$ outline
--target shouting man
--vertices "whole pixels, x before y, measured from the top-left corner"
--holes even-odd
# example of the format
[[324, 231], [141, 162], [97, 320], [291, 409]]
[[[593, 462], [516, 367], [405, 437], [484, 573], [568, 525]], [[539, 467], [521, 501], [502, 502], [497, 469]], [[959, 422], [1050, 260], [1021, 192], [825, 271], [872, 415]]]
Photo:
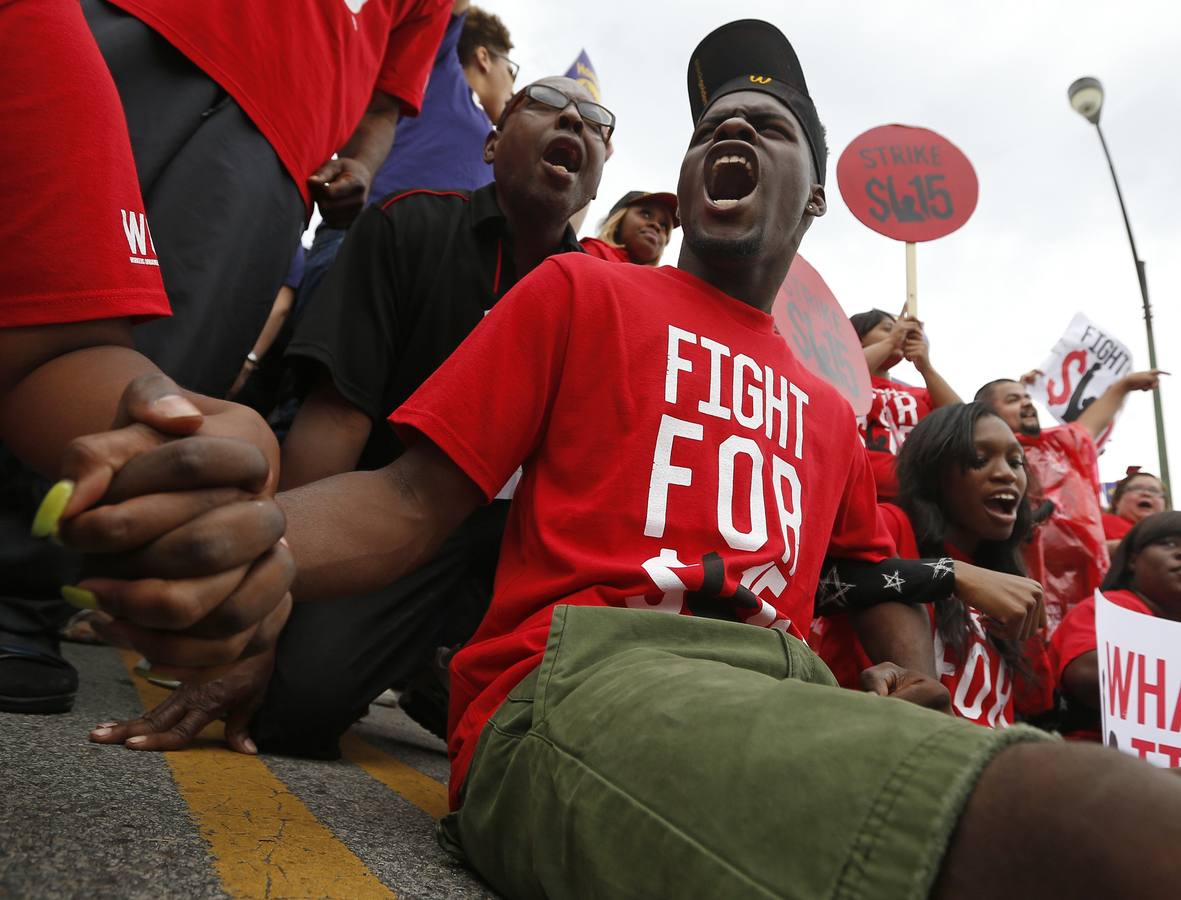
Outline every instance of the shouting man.
[[[978, 592], [978, 578], [945, 560], [900, 561], [878, 525], [873, 480], [849, 405], [799, 363], [774, 328], [770, 306], [806, 230], [825, 210], [823, 133], [794, 52], [778, 29], [743, 20], [708, 35], [689, 60], [689, 88], [695, 126], [677, 190], [686, 236], [678, 269], [618, 266], [569, 253], [540, 264], [392, 418], [410, 449], [385, 470], [340, 475], [284, 495], [300, 599], [383, 583], [429, 557], [445, 536], [524, 462], [524, 474], [511, 508], [492, 605], [475, 638], [452, 662], [452, 813], [441, 825], [442, 838], [506, 896], [815, 896], [884, 897], [1042, 895], [1047, 882], [1063, 893], [1161, 895], [1181, 873], [1173, 847], [1181, 837], [1181, 783], [1100, 748], [1065, 748], [1019, 726], [997, 733], [897, 700], [842, 689], [797, 636], [808, 625], [826, 551], [842, 560], [824, 576], [826, 598], [857, 607], [869, 597], [927, 598], [954, 585], [961, 597]], [[185, 736], [168, 730], [189, 712], [242, 702], [252, 689], [246, 678], [229, 677], [183, 690], [146, 719], [97, 731], [94, 739], [170, 748]], [[870, 669], [877, 693], [913, 697], [930, 683], [896, 667]], [[991, 589], [1031, 601], [1037, 586], [1006, 575]], [[1111, 833], [1123, 836], [1118, 854], [1108, 851]], [[1039, 607], [1023, 605], [1023, 631]]]

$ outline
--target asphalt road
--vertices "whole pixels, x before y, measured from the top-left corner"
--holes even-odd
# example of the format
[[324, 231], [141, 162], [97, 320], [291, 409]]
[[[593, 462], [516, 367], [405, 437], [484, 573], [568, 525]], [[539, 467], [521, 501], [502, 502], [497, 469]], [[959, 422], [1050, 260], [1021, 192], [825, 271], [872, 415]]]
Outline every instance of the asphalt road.
[[0, 715], [0, 898], [105, 898], [337, 897], [478, 898], [495, 896], [472, 872], [440, 850], [434, 839], [434, 818], [445, 809], [446, 759], [442, 744], [395, 710], [377, 707], [345, 737], [345, 760], [322, 762], [275, 757], [249, 758], [224, 750], [212, 735], [192, 749], [172, 754], [139, 753], [88, 743], [87, 731], [98, 722], [138, 715], [161, 692], [128, 672], [132, 656], [111, 649], [67, 645], [66, 654], [80, 670], [82, 686], [73, 712], [56, 716]]

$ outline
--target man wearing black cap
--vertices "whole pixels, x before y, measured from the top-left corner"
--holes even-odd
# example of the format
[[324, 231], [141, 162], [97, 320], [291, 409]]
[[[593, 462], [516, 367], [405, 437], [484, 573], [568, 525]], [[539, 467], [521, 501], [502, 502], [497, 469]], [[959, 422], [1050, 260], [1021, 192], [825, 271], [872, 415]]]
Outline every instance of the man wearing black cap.
[[[410, 449], [386, 471], [350, 474], [281, 496], [298, 571], [297, 600], [381, 582], [416, 565], [522, 461], [525, 471], [510, 514], [492, 606], [475, 638], [452, 662], [452, 814], [441, 823], [440, 837], [505, 895], [516, 897], [887, 897], [1037, 895], [1047, 881], [1063, 894], [1161, 895], [1181, 872], [1163, 847], [1181, 840], [1181, 785], [1132, 761], [1045, 742], [1029, 729], [987, 730], [908, 704], [840, 689], [803, 642], [826, 553], [841, 560], [823, 579], [825, 599], [859, 607], [877, 594], [911, 600], [955, 589], [962, 598], [983, 598], [979, 571], [947, 560], [899, 561], [877, 522], [873, 480], [850, 409], [834, 389], [801, 367], [767, 314], [804, 232], [824, 210], [822, 133], [787, 39], [766, 23], [742, 22], [708, 36], [689, 66], [696, 124], [677, 190], [686, 234], [679, 269], [616, 266], [573, 254], [550, 258], [519, 284], [439, 371], [391, 417]], [[868, 671], [873, 692], [933, 701], [932, 682], [888, 664]], [[1007, 575], [989, 586], [1021, 602], [1021, 630], [1033, 630], [1039, 609], [1032, 582]], [[140, 747], [175, 747], [175, 734], [141, 721], [109, 730], [104, 740], [156, 731]], [[1119, 855], [1103, 852], [1097, 820], [1124, 837]], [[1051, 859], [1050, 835], [1073, 851]], [[227, 684], [218, 698], [229, 706], [239, 698]]]

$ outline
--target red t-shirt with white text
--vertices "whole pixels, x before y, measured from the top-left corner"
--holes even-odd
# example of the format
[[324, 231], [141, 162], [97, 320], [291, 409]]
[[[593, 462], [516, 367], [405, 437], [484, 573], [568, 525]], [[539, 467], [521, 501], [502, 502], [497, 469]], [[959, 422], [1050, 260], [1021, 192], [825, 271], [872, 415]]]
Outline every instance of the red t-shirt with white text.
[[231, 95], [270, 143], [311, 207], [306, 178], [343, 146], [357, 126], [376, 88], [400, 100], [404, 116], [418, 114], [426, 84], [453, 5], [449, 0], [283, 0], [279, 2], [240, 2], [236, 0], [110, 0], [113, 4], [149, 25]]
[[7, 37], [0, 59], [0, 170], [8, 174], [5, 209], [0, 224], [0, 327], [32, 326], [126, 317], [147, 318], [170, 314], [145, 214], [122, 106], [114, 84], [76, 0], [9, 0], [0, 3], [0, 35]]
[[849, 403], [796, 359], [768, 316], [679, 269], [615, 265], [577, 253], [551, 257], [515, 286], [440, 369], [391, 418], [407, 442], [427, 434], [491, 499], [523, 460], [525, 470], [511, 507], [490, 608], [477, 633], [452, 662], [450, 734], [453, 804], [488, 716], [543, 656], [553, 608], [557, 603], [611, 606], [689, 614], [702, 595], [728, 598], [737, 591], [751, 604], [731, 607], [735, 619], [801, 636], [809, 627], [820, 568], [826, 554], [875, 560], [893, 555], [893, 545], [877, 518], [873, 484]]
[[[934, 644], [936, 672], [951, 696], [953, 711], [957, 716], [984, 726], [1005, 728], [1013, 724], [1015, 711], [1013, 672], [988, 638], [977, 610], [968, 607], [969, 634], [965, 643], [964, 656], [961, 660], [952, 647], [946, 646], [936, 627], [934, 605], [927, 604]], [[810, 642], [844, 688], [858, 689], [860, 672], [873, 664], [858, 639], [848, 615], [816, 618]], [[903, 510], [890, 504], [882, 504], [879, 508], [884, 522], [895, 542], [900, 558], [921, 559], [912, 525]], [[948, 543], [944, 549], [952, 558], [965, 562], [972, 561]]]
[[897, 496], [898, 486], [895, 469], [896, 457], [911, 430], [933, 409], [929, 391], [924, 388], [913, 387], [872, 375], [873, 400], [861, 431], [874, 473], [880, 499], [885, 500]]

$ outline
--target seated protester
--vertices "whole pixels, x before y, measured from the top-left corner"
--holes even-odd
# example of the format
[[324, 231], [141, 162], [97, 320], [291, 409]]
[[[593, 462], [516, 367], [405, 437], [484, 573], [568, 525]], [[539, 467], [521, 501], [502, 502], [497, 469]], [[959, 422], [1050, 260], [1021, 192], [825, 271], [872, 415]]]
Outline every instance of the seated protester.
[[677, 200], [674, 194], [630, 191], [617, 201], [600, 227], [597, 237], [585, 237], [580, 242], [587, 254], [613, 262], [628, 262], [640, 265], [658, 266], [673, 229], [679, 226], [677, 215]]
[[1110, 510], [1102, 514], [1102, 522], [1109, 552], [1113, 552], [1134, 525], [1151, 515], [1164, 511], [1166, 507], [1166, 492], [1160, 479], [1147, 472], [1140, 471], [1138, 467], [1130, 467], [1126, 476], [1116, 484], [1111, 497]]
[[[803, 642], [826, 552], [836, 556], [852, 607], [879, 601], [887, 577], [891, 596], [915, 602], [974, 587], [969, 564], [898, 560], [878, 524], [873, 484], [851, 409], [832, 386], [805, 369], [776, 330], [769, 311], [805, 231], [825, 211], [823, 134], [791, 46], [773, 26], [746, 20], [716, 31], [694, 52], [688, 75], [695, 126], [678, 189], [686, 236], [677, 268], [610, 265], [571, 252], [543, 262], [392, 418], [411, 446], [382, 472], [351, 472], [283, 495], [300, 601], [382, 585], [428, 559], [446, 535], [527, 460], [506, 533], [493, 603], [478, 636], [452, 660], [451, 803], [439, 835], [501, 894], [510, 897], [801, 896], [890, 897], [1043, 896], [1047, 882], [1066, 895], [1163, 896], [1181, 876], [1181, 782], [1133, 758], [1049, 740], [1031, 728], [984, 729], [899, 699], [926, 693], [931, 681], [894, 667], [878, 667], [873, 695], [841, 690]], [[183, 686], [169, 701], [168, 715], [102, 728], [92, 739], [150, 749], [174, 747], [218, 712], [254, 702], [267, 679], [238, 667], [203, 685]], [[1020, 607], [1022, 632], [1036, 614], [1035, 586], [1018, 576], [983, 572]], [[758, 158], [758, 170], [717, 173], [713, 163], [734, 155]]]
[[[930, 363], [928, 343], [921, 322], [905, 317], [900, 319], [882, 310], [876, 309], [850, 317], [863, 349], [871, 377], [873, 400], [862, 429], [863, 438], [870, 457], [878, 489], [879, 500], [892, 500], [899, 491], [894, 461], [910, 431], [933, 409], [960, 402], [960, 398]], [[889, 370], [904, 359], [913, 363], [926, 383], [926, 388], [911, 387], [889, 378]]]
[[[1141, 614], [1181, 621], [1181, 512], [1169, 511], [1154, 514], [1138, 522], [1120, 542], [1112, 558], [1112, 566], [1101, 586], [1102, 593], [1112, 603]], [[1091, 595], [1073, 606], [1053, 636], [1052, 649], [1057, 671], [1059, 689], [1066, 708], [1062, 730], [1067, 737], [1101, 742], [1099, 666], [1095, 628], [1095, 599]]]
[[[282, 488], [289, 489], [344, 472], [378, 469], [398, 458], [405, 449], [385, 420], [429, 377], [518, 281], [551, 254], [580, 250], [567, 219], [596, 193], [614, 118], [570, 78], [547, 78], [526, 87], [506, 109], [484, 150], [497, 178], [478, 191], [407, 190], [367, 209], [352, 227], [329, 274], [301, 321], [287, 354], [309, 392], [282, 447]], [[299, 606], [284, 631], [271, 688], [256, 721], [256, 735], [261, 747], [319, 757], [336, 757], [339, 737], [383, 690], [415, 678], [418, 687], [402, 696], [404, 708], [441, 737], [446, 727], [446, 692], [433, 664], [437, 648], [462, 643], [476, 628], [489, 600], [507, 505], [508, 495], [477, 512], [430, 563], [410, 578], [370, 595]]]
[[[1101, 517], [1096, 440], [1108, 429], [1130, 392], [1154, 390], [1162, 373], [1153, 370], [1128, 374], [1111, 385], [1101, 396], [1088, 405], [1074, 422], [1043, 430], [1026, 385], [1042, 375], [1035, 370], [1018, 380], [997, 379], [979, 388], [974, 398], [991, 406], [1008, 424], [1024, 448], [1031, 483], [1030, 500], [1040, 522], [1026, 551], [1026, 563], [1031, 576], [1043, 585], [1050, 634], [1075, 602], [1092, 595], [1102, 580], [1110, 562]], [[1042, 519], [1042, 509], [1049, 513]]]
[[[1024, 575], [1020, 547], [1030, 528], [1030, 510], [1025, 495], [1027, 481], [1021, 448], [1004, 422], [980, 403], [950, 405], [935, 411], [915, 427], [898, 457], [899, 505], [882, 504], [879, 511], [903, 559], [946, 556], [1002, 572]], [[1014, 723], [1014, 676], [1029, 674], [1019, 643], [992, 632], [982, 615], [953, 594], [928, 605], [937, 673], [951, 696], [954, 714], [982, 725], [1004, 728]], [[842, 613], [816, 619], [810, 643], [843, 687], [857, 688], [860, 672], [873, 664], [860, 642], [848, 615]]]

